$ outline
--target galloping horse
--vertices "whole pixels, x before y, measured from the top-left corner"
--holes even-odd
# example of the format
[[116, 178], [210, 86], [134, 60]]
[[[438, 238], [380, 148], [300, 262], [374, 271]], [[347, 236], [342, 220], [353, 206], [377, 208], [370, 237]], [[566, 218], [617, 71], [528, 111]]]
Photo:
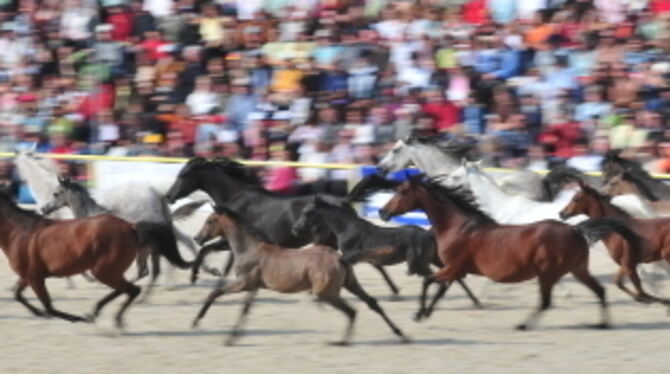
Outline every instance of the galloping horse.
[[[127, 294], [128, 298], [116, 315], [116, 326], [122, 328], [124, 312], [140, 292], [140, 288], [127, 281], [124, 277], [124, 273], [136, 257], [139, 247], [145, 243], [161, 243], [158, 247], [170, 261], [180, 265], [184, 264], [175, 248], [163, 245], [162, 233], [151, 223], [140, 223], [133, 225], [111, 215], [102, 215], [90, 218], [59, 221], [47, 219], [17, 206], [8, 195], [0, 191], [0, 244], [12, 268], [20, 277], [15, 290], [15, 298], [36, 316], [55, 316], [72, 322], [93, 321], [105, 305], [122, 294]], [[45, 278], [69, 276], [89, 271], [100, 282], [115, 290], [97, 303], [90, 318], [85, 318], [60, 311], [54, 308], [45, 285]], [[28, 303], [22, 293], [29, 285], [43, 304], [45, 311], [40, 310]]]
[[[419, 320], [423, 318], [427, 290], [432, 282], [430, 265], [442, 266], [437, 256], [434, 236], [428, 231], [417, 226], [385, 227], [378, 226], [358, 216], [355, 211], [336, 206], [322, 200], [317, 197], [314, 202], [306, 206], [297, 222], [293, 226], [294, 232], [300, 232], [310, 228], [326, 235], [332, 233], [337, 237], [338, 248], [343, 254], [342, 260], [352, 265], [361, 262], [365, 262], [378, 266], [388, 266], [406, 262], [408, 267], [408, 275], [416, 274], [425, 278], [420, 299], [420, 310], [415, 314], [415, 319]], [[480, 303], [462, 279], [458, 282], [476, 307], [481, 307]], [[433, 304], [446, 292], [447, 287], [442, 284], [434, 299]]]
[[445, 187], [433, 182], [422, 181], [418, 178], [413, 178], [399, 186], [393, 198], [380, 211], [380, 215], [384, 220], [417, 209], [424, 210], [432, 224], [438, 242], [438, 254], [445, 266], [433, 276], [437, 281], [450, 283], [469, 274], [479, 274], [498, 282], [515, 283], [538, 277], [542, 304], [526, 321], [516, 328], [524, 330], [533, 326], [541, 314], [551, 306], [552, 289], [558, 280], [568, 272], [597, 295], [601, 308], [601, 322], [595, 327], [604, 328], [610, 326], [604, 289], [588, 271], [589, 247], [588, 242], [599, 239], [601, 234], [612, 231], [620, 233], [636, 244], [638, 237], [618, 221], [607, 219], [590, 219], [573, 227], [558, 221], [548, 220], [526, 225], [501, 225], [479, 210], [470, 195], [462, 189]]
[[602, 187], [601, 192], [610, 196], [616, 196], [632, 194], [640, 197], [648, 208], [650, 209], [653, 215], [660, 216], [665, 216], [670, 215], [670, 201], [666, 200], [659, 200], [653, 192], [649, 188], [639, 177], [628, 171], [623, 172], [610, 178], [608, 182]]
[[628, 172], [631, 177], [635, 178], [636, 182], [642, 185], [645, 191], [644, 192], [650, 200], [665, 200], [670, 199], [670, 187], [661, 181], [654, 178], [637, 162], [624, 158], [620, 156], [620, 151], [609, 151], [605, 156], [602, 162], [602, 166], [605, 183], [609, 182], [612, 178], [624, 172]]
[[[311, 243], [327, 246], [333, 248], [337, 248], [337, 242], [335, 236], [331, 234], [326, 237], [316, 237], [313, 233], [304, 232], [297, 235], [291, 230], [306, 205], [313, 201], [313, 195], [290, 197], [277, 195], [263, 188], [261, 181], [252, 170], [235, 161], [225, 158], [210, 160], [198, 157], [190, 160], [182, 169], [166, 195], [171, 204], [197, 190], [205, 191], [214, 201], [218, 205], [226, 205], [253, 223], [256, 228], [265, 234], [270, 242], [282, 247], [293, 248], [298, 248]], [[398, 289], [381, 266], [375, 266], [385, 279], [394, 294], [398, 294]], [[323, 199], [337, 205], [347, 203], [343, 199], [327, 195], [320, 195]]]
[[[474, 145], [462, 140], [455, 138], [446, 141], [433, 137], [422, 137], [412, 136], [404, 140], [399, 140], [379, 162], [377, 166], [380, 172], [384, 174], [404, 169], [413, 165], [430, 177], [443, 176], [448, 175], [458, 168], [464, 160], [476, 160], [478, 156]], [[539, 174], [530, 171], [521, 170], [497, 176], [497, 182], [505, 192], [514, 195], [519, 194], [531, 200], [543, 201], [552, 200], [552, 197], [548, 195], [548, 187]]]
[[345, 314], [349, 321], [343, 340], [335, 344], [342, 345], [348, 344], [352, 333], [356, 312], [339, 294], [343, 287], [362, 300], [374, 311], [380, 315], [396, 335], [406, 343], [407, 339], [386, 315], [375, 299], [366, 293], [358, 282], [350, 266], [341, 261], [340, 255], [331, 248], [315, 245], [300, 249], [289, 249], [270, 244], [264, 234], [249, 224], [236, 212], [223, 206], [217, 206], [195, 238], [200, 244], [221, 235], [227, 238], [234, 253], [234, 268], [237, 279], [229, 284], [219, 286], [211, 292], [193, 323], [194, 328], [214, 301], [223, 294], [247, 291], [248, 293], [242, 312], [226, 343], [231, 344], [241, 333], [242, 324], [250, 309], [258, 289], [265, 288], [284, 293], [295, 293], [305, 291], [310, 291], [321, 300], [328, 303]]
[[[645, 239], [641, 248], [633, 247], [619, 235], [605, 235], [603, 239], [613, 260], [621, 267], [616, 277], [616, 283], [619, 288], [630, 295], [636, 300], [642, 302], [657, 302], [668, 303], [668, 300], [658, 298], [650, 295], [643, 290], [637, 271], [637, 264], [663, 260], [670, 262], [670, 218], [638, 219], [633, 218], [626, 212], [610, 203], [608, 198], [589, 186], [582, 184], [581, 191], [576, 194], [570, 204], [563, 209], [560, 216], [568, 217], [578, 214], [584, 214], [590, 217], [612, 217], [626, 221], [637, 234]], [[635, 288], [636, 294], [629, 290], [623, 282], [625, 276], [629, 277]]]

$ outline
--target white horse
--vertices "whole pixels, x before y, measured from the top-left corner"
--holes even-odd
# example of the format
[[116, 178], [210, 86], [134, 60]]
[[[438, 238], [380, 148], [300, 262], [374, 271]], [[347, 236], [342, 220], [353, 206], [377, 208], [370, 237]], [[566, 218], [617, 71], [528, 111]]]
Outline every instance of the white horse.
[[[131, 182], [118, 185], [113, 188], [94, 193], [95, 198], [100, 204], [119, 217], [129, 222], [139, 222], [172, 223], [171, 211], [162, 196], [155, 188], [148, 184], [139, 182]], [[28, 185], [35, 198], [37, 204], [40, 209], [50, 201], [59, 184], [58, 179], [60, 171], [56, 162], [51, 159], [39, 156], [31, 150], [23, 150], [18, 152], [14, 160], [20, 176]], [[189, 235], [172, 225], [177, 240], [188, 248], [195, 254], [197, 251], [197, 247]], [[54, 212], [59, 214], [64, 209]], [[56, 218], [66, 218], [61, 215]], [[71, 218], [71, 213], [67, 212]]]
[[[382, 173], [386, 173], [401, 170], [413, 165], [420, 169], [429, 177], [433, 177], [450, 174], [460, 166], [463, 160], [467, 160], [473, 150], [471, 145], [459, 143], [458, 141], [441, 142], [428, 138], [424, 139], [411, 137], [405, 141], [399, 140], [381, 160], [377, 166]], [[545, 190], [541, 176], [534, 172], [523, 170], [502, 174], [497, 178], [497, 182], [506, 193], [518, 194], [533, 200], [546, 200]]]

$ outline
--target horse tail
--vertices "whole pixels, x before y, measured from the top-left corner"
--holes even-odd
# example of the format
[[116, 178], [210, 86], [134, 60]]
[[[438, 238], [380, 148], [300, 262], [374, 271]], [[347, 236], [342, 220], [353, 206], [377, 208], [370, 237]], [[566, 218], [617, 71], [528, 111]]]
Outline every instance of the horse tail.
[[171, 213], [172, 219], [177, 220], [182, 220], [187, 218], [191, 216], [195, 211], [208, 202], [208, 200], [199, 200], [194, 202], [188, 203], [181, 206]]
[[182, 269], [192, 268], [193, 262], [187, 262], [182, 258], [178, 248], [176, 238], [170, 223], [138, 222], [133, 226], [138, 237], [140, 246], [149, 245], [161, 254], [172, 264]]
[[629, 245], [635, 254], [636, 252], [641, 258], [643, 250], [644, 239], [632, 230], [628, 224], [623, 220], [611, 218], [592, 218], [578, 224], [573, 228], [576, 230], [586, 238], [587, 242], [591, 245], [613, 233], [619, 234]]

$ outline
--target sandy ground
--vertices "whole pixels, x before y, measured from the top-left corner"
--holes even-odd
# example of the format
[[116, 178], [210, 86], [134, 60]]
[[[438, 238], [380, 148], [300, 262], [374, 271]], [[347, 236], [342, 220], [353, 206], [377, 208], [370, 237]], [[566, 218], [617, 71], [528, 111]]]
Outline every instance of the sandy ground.
[[[592, 251], [591, 270], [607, 288], [615, 328], [607, 331], [591, 330], [583, 326], [597, 321], [598, 311], [594, 296], [569, 276], [563, 281], [573, 296], [556, 296], [554, 309], [550, 310], [535, 331], [521, 332], [512, 329], [537, 305], [537, 283], [489, 286], [483, 298], [486, 308], [477, 311], [457, 286], [447, 295], [431, 319], [421, 323], [412, 321], [420, 285], [419, 279], [407, 277], [403, 265], [390, 268], [392, 276], [401, 287], [402, 300], [390, 302], [388, 290], [374, 269], [366, 265], [356, 266], [356, 272], [365, 288], [379, 299], [390, 316], [414, 341], [408, 345], [399, 344], [382, 320], [351, 295], [345, 295], [359, 312], [353, 345], [347, 348], [326, 346], [326, 342], [340, 339], [346, 318], [329, 307], [319, 307], [308, 294], [284, 295], [262, 290], [248, 321], [245, 335], [235, 347], [224, 347], [221, 343], [239, 312], [241, 295], [224, 296], [210, 311], [197, 330], [189, 329], [190, 323], [215, 280], [206, 274], [199, 285], [188, 286], [186, 272], [176, 273], [178, 288], [171, 292], [160, 286], [147, 304], [133, 306], [126, 315], [127, 329], [120, 335], [112, 327], [112, 317], [119, 305], [118, 301], [109, 306], [95, 325], [35, 318], [15, 301], [9, 289], [16, 278], [3, 259], [0, 264], [0, 373], [179, 373], [188, 371], [194, 373], [294, 373], [345, 372], [367, 373], [488, 372], [629, 373], [634, 370], [650, 373], [666, 370], [670, 364], [668, 352], [670, 318], [662, 306], [637, 304], [613, 287], [611, 280], [615, 267], [605, 252]], [[62, 310], [80, 314], [88, 313], [96, 301], [108, 292], [102, 285], [76, 277], [76, 289], [68, 289], [66, 281], [59, 279], [49, 280], [48, 285], [55, 303]], [[192, 234], [204, 218], [204, 213], [184, 225]], [[484, 283], [480, 277], [468, 277], [467, 282], [478, 292]], [[670, 294], [667, 280], [661, 283], [665, 294]]]

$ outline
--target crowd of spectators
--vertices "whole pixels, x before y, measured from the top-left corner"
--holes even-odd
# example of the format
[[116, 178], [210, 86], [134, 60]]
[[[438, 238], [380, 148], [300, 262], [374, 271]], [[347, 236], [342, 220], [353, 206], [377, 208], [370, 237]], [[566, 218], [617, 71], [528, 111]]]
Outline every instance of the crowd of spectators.
[[[562, 161], [583, 170], [598, 170], [600, 155], [610, 148], [631, 148], [657, 172], [670, 172], [670, 134], [665, 133], [670, 114], [670, 0], [220, 0], [212, 3], [187, 0], [0, 0], [0, 151], [33, 144], [44, 152], [123, 155], [214, 156], [338, 163], [373, 163], [397, 140], [415, 134], [430, 136], [468, 136], [480, 143], [490, 162], [504, 167], [546, 168], [551, 162]], [[297, 178], [310, 182], [324, 178], [326, 171], [315, 169], [280, 169], [270, 173], [269, 187], [289, 190]]]

